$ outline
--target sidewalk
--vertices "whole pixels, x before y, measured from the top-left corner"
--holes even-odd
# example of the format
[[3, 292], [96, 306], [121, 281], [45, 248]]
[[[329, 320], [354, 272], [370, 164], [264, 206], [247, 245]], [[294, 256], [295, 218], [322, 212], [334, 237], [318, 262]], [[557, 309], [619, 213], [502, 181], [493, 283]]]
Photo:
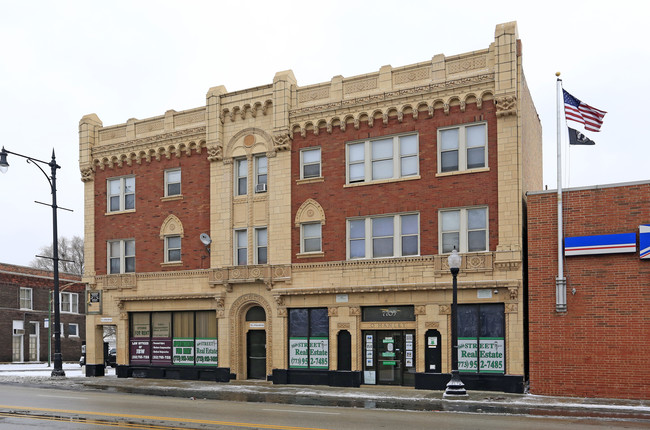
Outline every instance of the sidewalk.
[[45, 387], [75, 390], [99, 390], [139, 394], [203, 399], [331, 406], [392, 409], [492, 413], [501, 413], [555, 416], [582, 416], [639, 420], [650, 423], [650, 401], [557, 397], [495, 392], [468, 392], [469, 398], [464, 400], [442, 399], [443, 391], [416, 390], [410, 387], [376, 386], [364, 386], [357, 388], [297, 385], [277, 385], [264, 381], [232, 381], [228, 383], [219, 383], [208, 381], [165, 380], [134, 378], [116, 378], [113, 369], [107, 369], [109, 375], [102, 377], [84, 377], [80, 366], [76, 363], [64, 363], [65, 378], [50, 378], [51, 368], [39, 363], [14, 365], [0, 364], [0, 384], [20, 383]]

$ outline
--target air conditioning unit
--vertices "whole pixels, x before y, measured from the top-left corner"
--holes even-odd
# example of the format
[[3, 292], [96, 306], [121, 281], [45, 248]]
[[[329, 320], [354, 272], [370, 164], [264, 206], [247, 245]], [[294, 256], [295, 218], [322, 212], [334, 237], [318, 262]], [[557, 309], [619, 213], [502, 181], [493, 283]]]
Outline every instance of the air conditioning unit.
[[256, 185], [255, 192], [258, 193], [266, 192], [267, 190], [267, 184], [265, 183], [261, 183]]
[[20, 329], [14, 328], [13, 330], [13, 334], [16, 335], [23, 335], [25, 334], [25, 330], [24, 329]]

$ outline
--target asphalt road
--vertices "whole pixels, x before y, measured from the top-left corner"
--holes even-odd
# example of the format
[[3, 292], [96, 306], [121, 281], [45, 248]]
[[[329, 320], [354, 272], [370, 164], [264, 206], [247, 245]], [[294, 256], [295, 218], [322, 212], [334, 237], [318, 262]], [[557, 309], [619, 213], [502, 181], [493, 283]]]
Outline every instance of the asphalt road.
[[429, 411], [415, 411], [294, 405], [289, 404], [235, 402], [230, 401], [164, 397], [110, 392], [78, 391], [33, 387], [21, 385], [0, 385], [0, 429], [46, 428], [51, 429], [96, 429], [106, 427], [132, 429], [308, 429], [396, 429], [400, 430], [421, 429], [473, 429], [496, 430], [523, 429], [529, 430], [576, 429], [624, 429], [647, 428], [647, 422], [599, 419], [595, 418], [565, 418]]

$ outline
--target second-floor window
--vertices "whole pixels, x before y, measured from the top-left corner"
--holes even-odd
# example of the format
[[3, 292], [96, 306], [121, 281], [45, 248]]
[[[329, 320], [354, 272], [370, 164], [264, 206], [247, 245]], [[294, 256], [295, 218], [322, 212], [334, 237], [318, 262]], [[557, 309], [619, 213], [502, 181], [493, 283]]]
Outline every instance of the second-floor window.
[[20, 308], [23, 309], [27, 309], [31, 310], [33, 305], [32, 304], [32, 289], [30, 288], [22, 288], [21, 286], [20, 291]]
[[236, 159], [235, 162], [235, 195], [247, 195], [248, 177], [248, 163], [246, 159]]
[[78, 293], [62, 292], [60, 295], [60, 311], [66, 313], [78, 313], [79, 311]]
[[181, 194], [181, 169], [174, 169], [170, 170], [165, 170], [165, 196], [175, 196]]
[[267, 256], [268, 248], [268, 232], [266, 226], [261, 228], [256, 228], [255, 231], [255, 264], [267, 264], [268, 260]]
[[246, 229], [239, 230], [235, 230], [234, 237], [235, 235], [235, 265], [247, 265], [248, 238]]
[[348, 219], [348, 259], [393, 257], [419, 255], [419, 213], [385, 216], [378, 216], [352, 219]]
[[479, 168], [486, 167], [486, 150], [487, 126], [484, 122], [477, 124], [473, 124], [441, 129], [438, 132], [438, 157], [439, 172], [461, 171]]
[[130, 239], [128, 240], [123, 240], [109, 241], [108, 244], [109, 267], [108, 274], [131, 273], [135, 272], [135, 240]]
[[166, 262], [181, 262], [181, 236], [165, 236], [165, 248]]
[[407, 134], [368, 140], [360, 142], [348, 143], [346, 148], [347, 178], [347, 183], [359, 183], [402, 178], [419, 174], [418, 134]]
[[321, 148], [307, 148], [309, 149], [304, 149], [300, 152], [301, 160], [301, 179], [316, 178], [321, 176]]
[[440, 223], [440, 242], [442, 245], [441, 253], [449, 253], [455, 248], [459, 253], [487, 251], [488, 247], [488, 220], [487, 207], [452, 209], [450, 210], [441, 210], [439, 219]]
[[258, 193], [267, 192], [268, 167], [268, 158], [265, 156], [255, 156], [255, 192]]
[[131, 177], [123, 177], [110, 179], [107, 181], [108, 195], [108, 212], [116, 212], [135, 209], [135, 177], [129, 176]]
[[322, 227], [320, 221], [315, 223], [307, 223], [301, 224], [301, 253], [320, 252], [322, 251]]

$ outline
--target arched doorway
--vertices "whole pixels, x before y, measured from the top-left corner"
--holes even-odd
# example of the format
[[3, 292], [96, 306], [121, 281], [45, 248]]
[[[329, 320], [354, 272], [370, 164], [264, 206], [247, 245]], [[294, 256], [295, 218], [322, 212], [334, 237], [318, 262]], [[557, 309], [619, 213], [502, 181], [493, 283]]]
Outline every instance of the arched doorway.
[[247, 379], [266, 379], [266, 311], [260, 306], [252, 306], [246, 313], [245, 322], [246, 320], [246, 349]]

